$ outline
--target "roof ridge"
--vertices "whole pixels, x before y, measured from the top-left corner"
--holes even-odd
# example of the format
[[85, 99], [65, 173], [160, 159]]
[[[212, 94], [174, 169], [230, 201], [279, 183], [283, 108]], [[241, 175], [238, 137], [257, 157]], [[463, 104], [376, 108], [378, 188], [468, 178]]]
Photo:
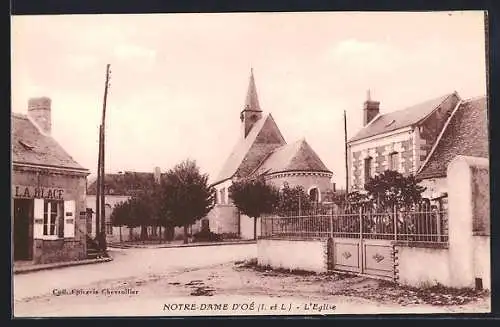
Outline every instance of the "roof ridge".
[[454, 117], [458, 111], [460, 107], [464, 104], [466, 104], [460, 98], [457, 104], [442, 128], [428, 155], [418, 170], [416, 174], [417, 175], [421, 172], [429, 161], [431, 157], [434, 153], [443, 136], [449, 125], [451, 121]]

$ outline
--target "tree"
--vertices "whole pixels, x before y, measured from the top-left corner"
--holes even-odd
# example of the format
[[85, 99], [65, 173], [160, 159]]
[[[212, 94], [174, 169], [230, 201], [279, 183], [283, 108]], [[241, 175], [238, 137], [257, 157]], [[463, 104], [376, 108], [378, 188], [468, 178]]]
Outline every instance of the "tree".
[[200, 173], [195, 161], [189, 160], [185, 160], [166, 173], [161, 185], [161, 191], [162, 197], [161, 210], [164, 217], [169, 217], [174, 226], [184, 226], [184, 243], [188, 243], [188, 227], [200, 219], [206, 216], [213, 207], [215, 194], [214, 189], [208, 185], [208, 175]]
[[279, 196], [277, 205], [276, 209], [280, 215], [285, 215], [293, 213], [300, 215], [304, 212], [306, 212], [312, 208], [313, 204], [310, 197], [304, 190], [302, 186], [298, 185], [292, 188], [286, 182], [279, 192]]
[[259, 177], [254, 179], [243, 179], [233, 182], [229, 189], [229, 194], [235, 206], [244, 214], [254, 219], [254, 241], [257, 237], [257, 219], [263, 214], [272, 212], [278, 201], [278, 191], [272, 186], [266, 183], [263, 177]]
[[418, 185], [415, 179], [412, 175], [406, 177], [396, 171], [388, 170], [372, 178], [366, 183], [364, 187], [367, 192], [370, 199], [379, 208], [384, 210], [388, 209], [392, 209], [396, 206], [400, 206], [408, 208], [418, 203], [422, 199], [421, 195], [425, 190], [427, 188]]

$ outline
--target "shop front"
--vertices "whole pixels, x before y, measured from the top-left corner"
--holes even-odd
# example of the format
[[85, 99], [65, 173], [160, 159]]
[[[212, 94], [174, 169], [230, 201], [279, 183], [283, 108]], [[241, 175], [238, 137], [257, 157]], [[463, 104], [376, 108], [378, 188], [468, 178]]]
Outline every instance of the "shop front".
[[75, 171], [59, 171], [55, 169], [49, 169], [29, 167], [15, 166], [13, 173], [12, 193], [13, 197], [13, 253], [15, 261], [31, 261], [36, 264], [85, 259], [86, 255], [86, 223], [85, 200], [86, 173]]

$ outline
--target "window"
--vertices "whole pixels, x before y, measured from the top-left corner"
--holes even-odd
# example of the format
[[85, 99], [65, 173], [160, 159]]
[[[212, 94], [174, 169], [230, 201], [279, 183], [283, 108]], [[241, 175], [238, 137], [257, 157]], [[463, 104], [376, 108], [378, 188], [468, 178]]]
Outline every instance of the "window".
[[225, 188], [222, 188], [220, 191], [220, 202], [221, 204], [225, 204], [226, 203], [225, 198], [226, 200], [225, 192]]
[[107, 236], [108, 235], [113, 235], [113, 226], [111, 222], [106, 222], [105, 228]]
[[319, 201], [319, 192], [317, 188], [311, 188], [309, 192], [310, 200], [314, 203], [320, 202]]
[[64, 237], [64, 217], [62, 213], [63, 211], [63, 201], [55, 201], [48, 200], [44, 201], [43, 224], [43, 236], [53, 236]]
[[373, 158], [369, 157], [364, 160], [364, 174], [365, 182], [368, 182], [372, 176], [372, 159]]
[[399, 169], [399, 154], [396, 152], [394, 152], [389, 155], [389, 169], [391, 170], [398, 171]]

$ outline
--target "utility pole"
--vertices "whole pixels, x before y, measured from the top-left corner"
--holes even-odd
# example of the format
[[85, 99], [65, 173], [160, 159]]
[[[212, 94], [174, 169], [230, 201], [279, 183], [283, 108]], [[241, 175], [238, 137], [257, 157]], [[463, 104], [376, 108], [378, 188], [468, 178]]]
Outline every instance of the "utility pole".
[[100, 207], [101, 199], [100, 195], [101, 193], [101, 171], [100, 167], [101, 165], [101, 153], [102, 135], [101, 131], [102, 131], [101, 125], [99, 125], [99, 134], [98, 157], [97, 171], [96, 194], [96, 199], [95, 222], [95, 238], [98, 242], [99, 248], [101, 247], [100, 240]]
[[349, 186], [348, 184], [349, 182], [348, 169], [348, 155], [347, 136], [347, 127], [346, 110], [344, 110], [344, 133], [345, 153], [345, 163], [346, 185], [345, 198], [347, 203]]
[[106, 75], [104, 93], [102, 116], [102, 120], [100, 128], [100, 163], [99, 167], [100, 173], [100, 184], [99, 186], [100, 190], [99, 194], [100, 196], [100, 230], [98, 230], [100, 233], [100, 243], [102, 251], [106, 252], [107, 247], [106, 240], [106, 236], [105, 197], [105, 133], [105, 124], [106, 110], [108, 90], [110, 85], [110, 64], [107, 64], [106, 69]]

